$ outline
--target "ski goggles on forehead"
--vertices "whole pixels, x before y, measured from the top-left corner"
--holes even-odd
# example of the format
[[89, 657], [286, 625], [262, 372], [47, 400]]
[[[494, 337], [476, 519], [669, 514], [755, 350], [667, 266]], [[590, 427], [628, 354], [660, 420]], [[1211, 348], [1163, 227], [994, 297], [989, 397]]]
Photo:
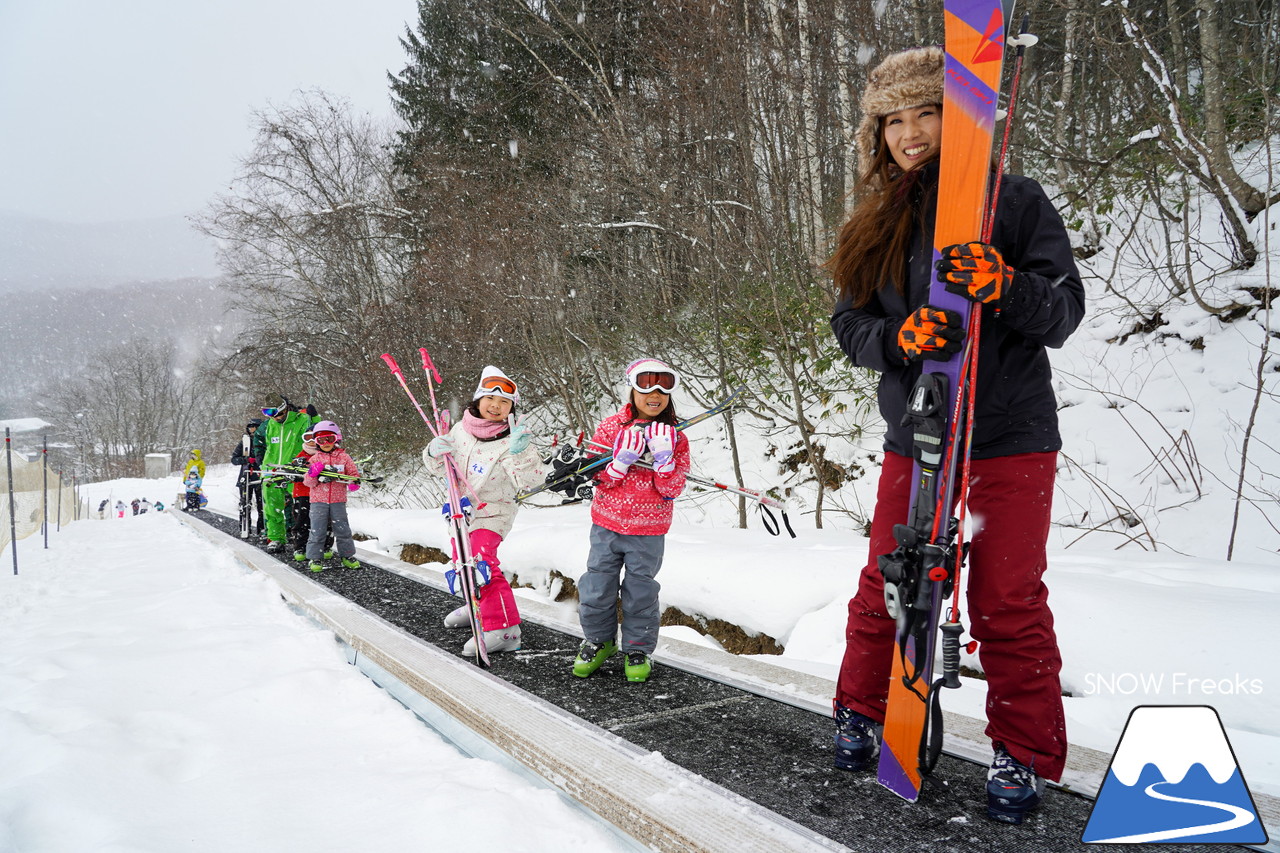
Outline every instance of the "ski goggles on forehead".
[[484, 377], [479, 384], [482, 391], [498, 392], [509, 395], [514, 395], [516, 392], [516, 386], [514, 382], [508, 378], [504, 377]]
[[644, 371], [634, 375], [631, 380], [631, 387], [641, 393], [649, 393], [656, 391], [668, 394], [672, 392], [679, 382], [675, 374], [666, 372]]

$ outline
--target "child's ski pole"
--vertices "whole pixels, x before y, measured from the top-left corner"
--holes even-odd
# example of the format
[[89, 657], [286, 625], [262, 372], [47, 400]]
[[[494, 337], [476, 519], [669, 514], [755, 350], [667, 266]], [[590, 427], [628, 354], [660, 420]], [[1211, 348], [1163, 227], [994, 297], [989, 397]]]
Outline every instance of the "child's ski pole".
[[[468, 521], [458, 480], [458, 475], [452, 454], [443, 454], [440, 459], [444, 462], [449, 501], [445, 512], [453, 542], [454, 574], [459, 579], [468, 612], [474, 642], [477, 665], [488, 668], [490, 662], [484, 641], [478, 602], [479, 598], [470, 550]], [[424, 367], [428, 374], [428, 384], [434, 419], [428, 417], [409, 388], [406, 379], [393, 357], [389, 353], [381, 356], [397, 379], [433, 435], [440, 437], [448, 433], [447, 416], [442, 416], [438, 409], [431, 380], [440, 381], [425, 349], [421, 349]]]
[[[691, 473], [686, 473], [686, 480], [704, 486], [743, 496], [754, 501], [760, 506], [762, 521], [768, 531], [773, 535], [778, 536], [780, 531], [777, 521], [769, 508], [778, 510], [782, 516], [783, 522], [792, 539], [797, 537], [789, 522], [784, 503], [761, 492], [729, 485]], [[635, 465], [652, 471], [652, 464], [646, 461], [638, 461]], [[605, 445], [587, 439], [586, 443], [598, 448], [605, 448]]]

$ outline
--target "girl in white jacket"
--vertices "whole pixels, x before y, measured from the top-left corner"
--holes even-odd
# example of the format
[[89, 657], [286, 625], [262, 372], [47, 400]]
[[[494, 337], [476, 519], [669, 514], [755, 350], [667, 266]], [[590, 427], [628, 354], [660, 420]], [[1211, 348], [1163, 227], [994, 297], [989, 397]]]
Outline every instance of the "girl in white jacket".
[[[518, 508], [515, 495], [543, 482], [545, 476], [540, 455], [532, 443], [532, 435], [524, 424], [509, 425], [520, 399], [515, 383], [502, 370], [488, 365], [461, 420], [444, 436], [434, 438], [423, 452], [424, 463], [430, 473], [443, 475], [442, 454], [451, 453], [459, 471], [467, 480], [464, 490], [473, 502], [470, 524], [470, 546], [474, 560], [487, 563], [490, 581], [479, 589], [479, 607], [484, 644], [489, 653], [520, 649], [520, 618], [511, 586], [499, 568], [498, 547], [510, 530]], [[465, 604], [444, 618], [446, 627], [466, 627], [470, 618]], [[474, 638], [463, 647], [463, 656], [475, 654]]]

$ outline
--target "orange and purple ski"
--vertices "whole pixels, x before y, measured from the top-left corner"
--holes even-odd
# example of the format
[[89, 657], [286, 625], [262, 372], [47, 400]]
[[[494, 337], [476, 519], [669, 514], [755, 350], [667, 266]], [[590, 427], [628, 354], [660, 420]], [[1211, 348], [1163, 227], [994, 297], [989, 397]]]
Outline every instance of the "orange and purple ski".
[[[887, 604], [897, 623], [897, 636], [878, 771], [879, 782], [909, 801], [915, 801], [941, 746], [941, 710], [931, 693], [942, 685], [933, 683], [933, 663], [943, 599], [952, 591], [959, 560], [954, 546], [957, 523], [952, 517], [964, 431], [955, 422], [964, 415], [962, 372], [973, 343], [970, 338], [965, 349], [944, 362], [930, 362], [911, 395], [909, 414], [918, 423], [915, 472], [909, 522], [895, 527], [898, 549], [879, 558], [885, 576]], [[933, 241], [935, 263], [944, 247], [981, 239], [990, 177], [992, 149], [1005, 44], [1006, 16], [1000, 0], [944, 0], [946, 54], [938, 203]], [[929, 304], [957, 312], [968, 326], [971, 302], [934, 283], [929, 296]], [[959, 663], [958, 622], [941, 627], [949, 636], [944, 645]]]

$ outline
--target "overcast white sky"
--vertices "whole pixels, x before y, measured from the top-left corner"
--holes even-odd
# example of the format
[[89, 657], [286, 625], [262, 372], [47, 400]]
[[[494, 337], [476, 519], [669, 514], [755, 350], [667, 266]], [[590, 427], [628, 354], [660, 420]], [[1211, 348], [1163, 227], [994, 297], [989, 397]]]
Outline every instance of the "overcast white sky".
[[318, 88], [347, 97], [359, 111], [393, 119], [385, 73], [400, 71], [406, 60], [398, 41], [406, 25], [416, 20], [416, 0], [0, 0], [0, 210], [59, 221], [83, 223], [139, 219], [197, 212], [216, 193], [224, 190], [251, 143], [250, 117], [253, 110], [285, 102], [299, 89]]

